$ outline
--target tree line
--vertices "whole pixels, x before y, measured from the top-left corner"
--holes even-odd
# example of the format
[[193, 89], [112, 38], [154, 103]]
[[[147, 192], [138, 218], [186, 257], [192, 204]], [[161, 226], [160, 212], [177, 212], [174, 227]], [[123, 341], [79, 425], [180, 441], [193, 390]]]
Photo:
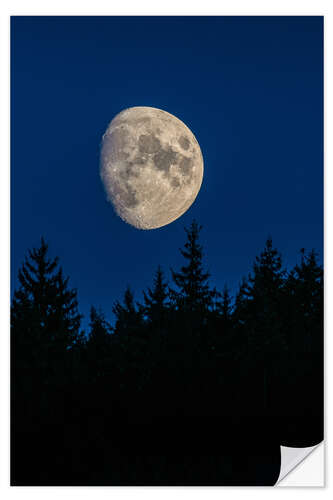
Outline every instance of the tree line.
[[[18, 287], [14, 292], [11, 308], [11, 462], [12, 484], [37, 485], [206, 484], [274, 484], [279, 474], [279, 446], [310, 446], [321, 441], [323, 432], [322, 370], [323, 366], [323, 270], [314, 251], [301, 250], [299, 262], [288, 272], [283, 266], [281, 255], [269, 237], [247, 278], [243, 278], [236, 296], [232, 297], [227, 287], [220, 291], [210, 285], [209, 274], [205, 269], [200, 234], [201, 226], [195, 220], [186, 230], [186, 240], [182, 249], [183, 265], [177, 270], [172, 270], [170, 284], [160, 266], [156, 269], [151, 286], [143, 292], [143, 300], [137, 303], [129, 286], [112, 308], [115, 319], [112, 325], [100, 309], [91, 306], [89, 332], [82, 331], [76, 290], [71, 288], [57, 258], [49, 258], [48, 245], [42, 237], [39, 247], [30, 250], [18, 273]], [[249, 451], [255, 442], [257, 459], [263, 468], [258, 476], [258, 465]]]

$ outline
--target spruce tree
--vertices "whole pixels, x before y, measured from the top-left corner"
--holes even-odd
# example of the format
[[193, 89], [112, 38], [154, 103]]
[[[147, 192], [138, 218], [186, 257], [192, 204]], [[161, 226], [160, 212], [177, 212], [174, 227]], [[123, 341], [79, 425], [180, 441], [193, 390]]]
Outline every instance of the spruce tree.
[[249, 277], [248, 289], [246, 291], [247, 299], [246, 316], [249, 341], [249, 345], [252, 352], [264, 356], [268, 353], [279, 353], [283, 351], [286, 345], [285, 333], [282, 326], [283, 299], [282, 301], [285, 272], [282, 267], [281, 255], [273, 246], [272, 239], [268, 238], [264, 249], [259, 256], [256, 257], [253, 266], [253, 270]]
[[220, 311], [221, 317], [224, 323], [228, 323], [231, 319], [232, 313], [232, 301], [228, 287], [225, 284], [222, 295], [222, 299], [220, 303], [219, 309]]
[[121, 347], [122, 355], [125, 355], [124, 362], [126, 363], [131, 360], [135, 365], [145, 349], [146, 339], [146, 333], [143, 321], [141, 308], [136, 306], [134, 299], [134, 295], [130, 287], [128, 285], [125, 291], [122, 302], [116, 301], [113, 307], [113, 312], [116, 318], [114, 331], [116, 344]]
[[99, 377], [103, 377], [112, 368], [111, 363], [111, 347], [112, 333], [111, 325], [106, 321], [104, 313], [100, 310], [98, 311], [93, 305], [90, 310], [89, 337], [87, 343], [87, 354], [91, 371], [91, 380], [95, 380]]
[[[180, 252], [185, 261], [178, 272], [171, 269], [173, 281], [177, 289], [170, 288], [170, 296], [173, 310], [171, 327], [167, 337], [167, 350], [173, 361], [172, 380], [172, 390], [175, 395], [175, 404], [181, 412], [185, 411], [186, 401], [194, 395], [190, 396], [193, 386], [200, 382], [205, 387], [210, 386], [210, 378], [207, 374], [212, 372], [213, 367], [211, 359], [212, 347], [216, 344], [215, 340], [216, 332], [211, 335], [210, 320], [213, 314], [215, 291], [210, 288], [209, 281], [209, 273], [204, 269], [203, 260], [203, 250], [199, 240], [201, 227], [194, 219], [189, 228], [185, 228], [186, 236], [186, 242]], [[195, 404], [194, 398], [189, 405]]]
[[103, 346], [104, 344], [108, 343], [109, 337], [111, 333], [111, 325], [106, 321], [104, 313], [100, 310], [98, 311], [93, 305], [90, 310], [90, 324], [89, 341], [90, 345], [99, 345]]
[[211, 350], [215, 351], [218, 357], [230, 355], [233, 349], [233, 342], [235, 338], [233, 327], [233, 316], [232, 314], [233, 310], [232, 299], [228, 287], [225, 285], [222, 293], [215, 291], [217, 299], [215, 303], [215, 307], [213, 313], [211, 314], [210, 327], [210, 334]]
[[285, 288], [286, 294], [286, 326], [289, 330], [289, 346], [295, 352], [309, 353], [314, 352], [321, 353], [323, 348], [323, 267], [317, 263], [317, 255], [314, 250], [310, 251], [307, 255], [303, 248], [301, 251], [301, 262], [294, 267], [289, 274], [287, 279]]
[[204, 271], [203, 266], [203, 250], [199, 240], [199, 235], [202, 228], [194, 219], [189, 228], [185, 228], [187, 239], [183, 249], [180, 249], [181, 254], [184, 258], [186, 263], [181, 268], [179, 272], [172, 271], [172, 278], [178, 289], [177, 291], [170, 289], [171, 296], [178, 310], [183, 311], [188, 313], [201, 314], [203, 318], [208, 312], [212, 308], [215, 292], [211, 290], [208, 281], [209, 273]]
[[148, 288], [147, 292], [143, 291], [144, 300], [144, 304], [142, 308], [144, 316], [146, 317], [149, 323], [155, 324], [162, 324], [166, 317], [167, 312], [169, 307], [168, 302], [168, 285], [165, 279], [161, 266], [158, 266], [154, 276], [152, 288]]
[[136, 305], [134, 301], [134, 295], [130, 287], [127, 285], [123, 298], [123, 302], [116, 301], [112, 309], [114, 314], [116, 318], [115, 329], [116, 334], [123, 334], [127, 335], [136, 330], [142, 326], [142, 320], [141, 311], [137, 309]]
[[242, 291], [242, 296], [237, 298], [242, 311], [240, 317], [243, 324], [241, 328], [246, 337], [246, 354], [244, 366], [246, 368], [248, 380], [252, 379], [253, 389], [252, 393], [253, 401], [257, 406], [259, 411], [267, 412], [270, 404], [271, 387], [274, 371], [280, 368], [283, 363], [286, 350], [286, 333], [283, 327], [282, 315], [283, 311], [283, 290], [285, 279], [285, 272], [282, 267], [282, 261], [280, 253], [273, 246], [272, 239], [268, 237], [264, 249], [255, 259], [252, 271]]
[[78, 311], [77, 291], [68, 287], [68, 278], [64, 277], [57, 258], [48, 258], [48, 245], [42, 237], [40, 246], [29, 251], [18, 273], [19, 286], [14, 292], [11, 310], [11, 350], [12, 400], [13, 419], [15, 430], [29, 428], [29, 432], [38, 432], [38, 423], [42, 417], [53, 422], [64, 418], [65, 394], [71, 383], [74, 370], [75, 353], [82, 338], [80, 327], [81, 316]]
[[243, 277], [239, 285], [239, 288], [235, 298], [235, 305], [233, 313], [233, 317], [235, 324], [237, 328], [245, 326], [247, 311], [249, 287], [248, 283], [245, 277]]
[[47, 363], [48, 354], [63, 353], [68, 349], [74, 347], [81, 338], [80, 327], [81, 316], [78, 311], [77, 291], [68, 287], [69, 278], [64, 277], [62, 269], [58, 264], [58, 258], [48, 258], [48, 245], [42, 237], [40, 246], [29, 251], [25, 260], [18, 273], [19, 287], [14, 293], [11, 310], [11, 333], [16, 356], [24, 362], [42, 365]]

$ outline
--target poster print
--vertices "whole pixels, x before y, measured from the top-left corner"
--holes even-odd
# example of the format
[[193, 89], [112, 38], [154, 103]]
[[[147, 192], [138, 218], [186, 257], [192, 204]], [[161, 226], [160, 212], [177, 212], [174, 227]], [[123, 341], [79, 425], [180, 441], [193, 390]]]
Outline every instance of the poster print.
[[281, 447], [308, 448], [323, 441], [323, 17], [11, 17], [11, 264], [11, 485], [61, 486], [177, 485], [274, 486], [281, 472]]

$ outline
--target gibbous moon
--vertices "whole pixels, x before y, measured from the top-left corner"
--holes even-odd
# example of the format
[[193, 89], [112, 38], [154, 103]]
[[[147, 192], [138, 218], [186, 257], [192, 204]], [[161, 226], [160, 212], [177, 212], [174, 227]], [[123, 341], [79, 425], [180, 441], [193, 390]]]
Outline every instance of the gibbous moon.
[[101, 151], [100, 174], [109, 200], [113, 205], [116, 212], [123, 220], [139, 229], [155, 229], [171, 223], [185, 213], [194, 201], [200, 189], [203, 176], [203, 158], [198, 142], [189, 128], [180, 120], [168, 112], [150, 107], [133, 107], [120, 112], [110, 123], [103, 137]]

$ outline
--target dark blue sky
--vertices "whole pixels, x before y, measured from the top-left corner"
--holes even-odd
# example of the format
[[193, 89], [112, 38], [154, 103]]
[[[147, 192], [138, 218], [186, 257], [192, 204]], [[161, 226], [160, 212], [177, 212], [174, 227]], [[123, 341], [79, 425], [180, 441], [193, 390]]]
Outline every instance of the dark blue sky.
[[[72, 286], [78, 287], [80, 310], [87, 315], [91, 304], [102, 307], [110, 319], [113, 302], [121, 296], [127, 284], [132, 286], [137, 300], [141, 300], [141, 291], [151, 284], [152, 274], [160, 262], [169, 277], [170, 266], [177, 269], [182, 262], [179, 251], [185, 240], [183, 228], [195, 218], [203, 225], [202, 238], [207, 266], [212, 275], [211, 283], [222, 289], [224, 282], [235, 291], [241, 278], [249, 272], [255, 256], [261, 251], [269, 234], [281, 252], [286, 266], [294, 266], [300, 247], [317, 249], [322, 260], [323, 237], [323, 21], [320, 17], [13, 17], [11, 27], [11, 193], [12, 286], [17, 286], [16, 275], [28, 248], [38, 245], [41, 234], [49, 241], [51, 255], [58, 255]], [[153, 106], [170, 112], [186, 123], [196, 136], [204, 156], [204, 180], [196, 201], [180, 219], [160, 229], [142, 232], [122, 222], [107, 201], [99, 175], [99, 149], [102, 136], [108, 124], [119, 111], [130, 106]]]

